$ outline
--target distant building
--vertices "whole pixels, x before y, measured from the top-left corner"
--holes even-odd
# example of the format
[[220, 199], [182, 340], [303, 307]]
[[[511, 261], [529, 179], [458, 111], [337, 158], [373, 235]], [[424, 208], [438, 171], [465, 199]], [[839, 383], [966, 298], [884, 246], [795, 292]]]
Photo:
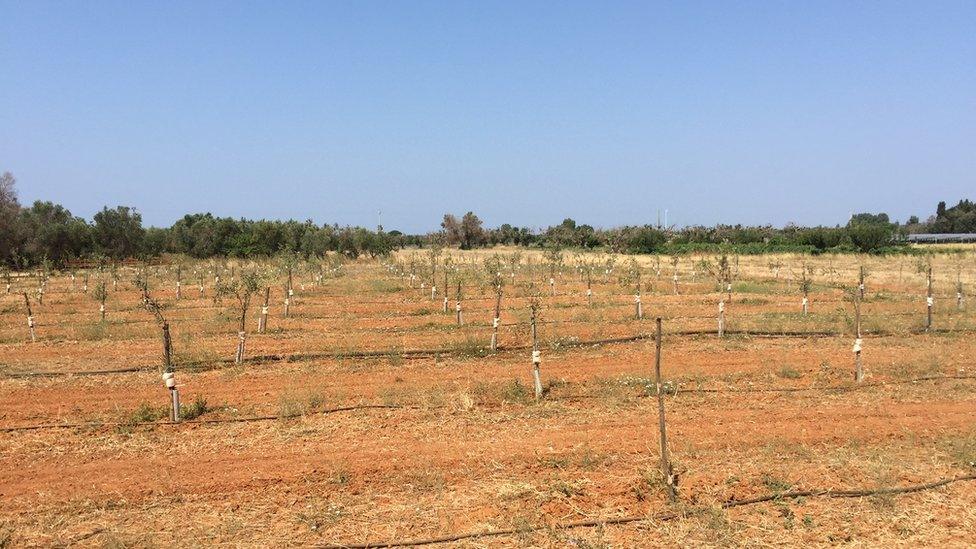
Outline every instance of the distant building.
[[929, 243], [965, 243], [976, 242], [976, 233], [939, 233], [937, 234], [910, 234], [906, 237], [909, 242], [922, 244]]

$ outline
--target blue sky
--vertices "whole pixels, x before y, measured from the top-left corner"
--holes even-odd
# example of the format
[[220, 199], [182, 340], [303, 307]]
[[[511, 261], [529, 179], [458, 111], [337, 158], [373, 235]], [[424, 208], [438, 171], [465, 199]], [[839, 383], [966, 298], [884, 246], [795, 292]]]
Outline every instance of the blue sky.
[[235, 217], [288, 218], [373, 226], [380, 209], [384, 226], [409, 231], [433, 230], [444, 212], [476, 211], [488, 225], [546, 226], [567, 217], [600, 226], [655, 222], [660, 209], [678, 224], [751, 223], [843, 224], [851, 211], [886, 211], [897, 219], [933, 213], [937, 201], [976, 196], [976, 2], [456, 2], [56, 2], [0, 0], [0, 168], [16, 174], [22, 201], [53, 200], [88, 218], [104, 205], [135, 205], [149, 224], [168, 225], [185, 213], [206, 211]]

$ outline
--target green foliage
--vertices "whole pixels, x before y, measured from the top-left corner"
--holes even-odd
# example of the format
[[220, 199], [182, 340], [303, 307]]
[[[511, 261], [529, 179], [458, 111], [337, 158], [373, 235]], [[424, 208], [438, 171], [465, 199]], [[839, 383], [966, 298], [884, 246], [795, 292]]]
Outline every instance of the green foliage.
[[950, 208], [946, 208], [945, 202], [940, 202], [936, 210], [936, 218], [931, 224], [926, 232], [935, 233], [976, 233], [976, 203], [969, 200], [961, 200], [958, 204]]
[[94, 215], [93, 237], [96, 249], [104, 255], [114, 259], [122, 259], [139, 256], [142, 252], [145, 233], [143, 228], [141, 215], [133, 208], [123, 206], [119, 206], [113, 209], [106, 207]]
[[193, 420], [212, 410], [207, 403], [206, 399], [202, 395], [197, 395], [194, 401], [188, 405], [181, 404], [180, 409], [180, 416], [181, 420]]
[[434, 246], [445, 242], [465, 249], [496, 244], [543, 247], [557, 251], [567, 248], [605, 248], [612, 252], [649, 253], [670, 255], [726, 253], [740, 255], [771, 253], [872, 253], [877, 254], [914, 253], [901, 238], [908, 230], [927, 232], [976, 232], [976, 203], [965, 199], [949, 209], [941, 202], [932, 221], [901, 226], [891, 222], [887, 214], [858, 213], [844, 226], [824, 227], [716, 225], [711, 227], [694, 226], [677, 229], [647, 225], [600, 229], [569, 219], [540, 231], [504, 224], [495, 229], [485, 229], [479, 217], [472, 211], [459, 218], [445, 214], [441, 231], [424, 235], [405, 235], [397, 231], [301, 222], [220, 218], [208, 213], [187, 214], [168, 228], [144, 228], [139, 211], [126, 206], [105, 207], [88, 223], [56, 203], [39, 201], [24, 209], [18, 203], [14, 176], [6, 172], [0, 178], [0, 263], [15, 268], [30, 268], [46, 260], [59, 267], [72, 260], [100, 256], [116, 260], [167, 253], [182, 254], [196, 258], [227, 257], [268, 257], [288, 252], [307, 258], [335, 255], [352, 258], [384, 256], [403, 246]]
[[629, 253], [637, 253], [646, 254], [657, 253], [662, 251], [667, 239], [665, 233], [648, 225], [638, 227], [631, 227], [623, 229], [625, 246], [625, 251]]

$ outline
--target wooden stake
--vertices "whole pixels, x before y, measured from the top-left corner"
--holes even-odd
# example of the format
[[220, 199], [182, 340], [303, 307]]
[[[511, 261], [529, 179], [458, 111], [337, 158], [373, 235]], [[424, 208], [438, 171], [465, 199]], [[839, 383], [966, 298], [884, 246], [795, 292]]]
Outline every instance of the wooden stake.
[[27, 321], [32, 344], [36, 342], [35, 327], [34, 320], [30, 303], [29, 297], [27, 292], [23, 292], [24, 301], [27, 313]]
[[659, 316], [656, 320], [655, 357], [655, 368], [656, 390], [658, 401], [660, 442], [661, 454], [661, 469], [666, 488], [668, 502], [673, 503], [677, 501], [677, 489], [667, 443], [664, 395], [661, 374], [662, 330], [662, 320]]
[[267, 327], [267, 323], [269, 308], [270, 288], [266, 287], [265, 294], [258, 325], [258, 332], [262, 334], [266, 332]]

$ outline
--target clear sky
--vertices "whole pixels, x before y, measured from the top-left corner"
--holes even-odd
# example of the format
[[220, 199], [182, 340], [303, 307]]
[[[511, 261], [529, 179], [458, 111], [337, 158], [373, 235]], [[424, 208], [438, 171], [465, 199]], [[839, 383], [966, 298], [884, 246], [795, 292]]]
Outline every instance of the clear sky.
[[149, 224], [168, 225], [185, 213], [209, 211], [221, 216], [301, 219], [373, 226], [381, 209], [383, 226], [408, 231], [434, 230], [444, 212], [476, 211], [488, 225], [546, 226], [568, 217], [600, 227], [655, 222], [660, 208], [677, 224], [844, 223], [852, 210], [886, 211], [896, 219], [933, 214], [936, 202], [976, 196], [976, 2], [603, 2], [447, 1], [185, 2], [0, 0], [0, 169], [15, 172], [23, 202], [55, 200], [87, 219], [104, 205], [135, 205]]

